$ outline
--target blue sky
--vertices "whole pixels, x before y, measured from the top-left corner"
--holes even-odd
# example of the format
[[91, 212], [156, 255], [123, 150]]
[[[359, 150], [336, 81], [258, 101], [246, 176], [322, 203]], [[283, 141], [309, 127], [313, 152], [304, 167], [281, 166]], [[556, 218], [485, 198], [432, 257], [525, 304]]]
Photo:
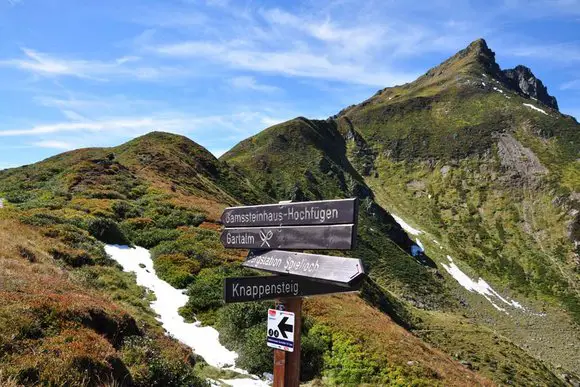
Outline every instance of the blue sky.
[[218, 155], [245, 138], [269, 126], [294, 117], [326, 118], [347, 106], [362, 101], [381, 88], [410, 81], [478, 38], [485, 37], [502, 68], [523, 64], [531, 68], [557, 98], [562, 112], [580, 117], [580, 0], [526, 1], [515, 0], [469, 1], [432, 0], [427, 2], [352, 0], [323, 1], [187, 0], [105, 0], [95, 1], [63, 0], [0, 0], [0, 169], [35, 162], [65, 150], [90, 146], [111, 146], [156, 129], [184, 134]]

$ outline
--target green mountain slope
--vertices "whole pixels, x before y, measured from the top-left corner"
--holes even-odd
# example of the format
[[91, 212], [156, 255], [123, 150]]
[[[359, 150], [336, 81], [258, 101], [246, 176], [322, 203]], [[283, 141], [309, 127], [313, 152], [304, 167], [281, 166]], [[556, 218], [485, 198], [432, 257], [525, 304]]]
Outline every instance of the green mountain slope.
[[436, 236], [440, 236], [456, 256], [477, 269], [480, 273], [524, 294], [537, 298], [555, 298], [568, 309], [576, 321], [580, 323], [580, 299], [578, 253], [573, 242], [577, 239], [580, 180], [580, 126], [573, 118], [517, 93], [497, 72], [493, 54], [482, 41], [476, 41], [468, 48], [411, 84], [383, 90], [372, 98], [339, 114], [339, 118], [350, 122], [355, 130], [373, 144], [374, 170], [365, 176], [365, 181], [375, 189], [379, 202], [390, 208], [397, 209]]
[[[578, 374], [580, 335], [579, 282], [578, 221], [580, 178], [580, 125], [571, 117], [559, 114], [555, 100], [529, 69], [520, 66], [512, 70], [501, 70], [485, 41], [479, 40], [411, 83], [384, 89], [360, 104], [351, 106], [325, 121], [315, 121], [299, 118], [271, 127], [239, 144], [220, 158], [251, 176], [255, 184], [277, 199], [336, 197], [358, 195], [400, 216], [423, 232], [419, 237], [437, 268], [423, 267], [434, 275], [446, 278], [438, 305], [424, 300], [421, 294], [407, 290], [422, 286], [415, 274], [403, 278], [397, 276], [396, 261], [406, 262], [403, 257], [384, 250], [377, 260], [366, 260], [371, 276], [380, 287], [411, 303], [409, 325], [422, 337], [501, 382], [527, 383], [512, 374], [529, 375], [525, 357], [501, 368], [488, 352], [497, 343], [498, 334], [513, 343], [516, 349], [544, 361], [553, 369], [561, 367]], [[447, 273], [452, 261], [472, 278], [482, 277], [504, 296], [509, 306], [494, 305], [481, 295], [467, 290]], [[362, 239], [374, 239], [369, 229], [363, 231]], [[508, 296], [524, 304], [523, 308], [514, 307]], [[387, 215], [380, 223], [391, 225], [394, 221]], [[382, 265], [386, 256], [391, 256], [388, 264]], [[368, 252], [354, 251], [362, 257]], [[409, 284], [400, 287], [396, 280]]]

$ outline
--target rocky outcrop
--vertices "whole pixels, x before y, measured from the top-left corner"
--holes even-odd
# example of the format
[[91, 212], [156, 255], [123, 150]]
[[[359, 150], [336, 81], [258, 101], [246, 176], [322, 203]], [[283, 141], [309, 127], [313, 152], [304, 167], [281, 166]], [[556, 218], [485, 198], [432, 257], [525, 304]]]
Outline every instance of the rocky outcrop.
[[510, 134], [503, 134], [499, 136], [498, 147], [498, 155], [502, 166], [507, 173], [510, 179], [524, 179], [529, 182], [537, 181], [537, 178], [548, 173], [546, 167], [542, 165], [535, 153], [530, 149], [525, 147], [516, 139]]
[[536, 99], [540, 102], [554, 109], [558, 110], [558, 106], [556, 98], [548, 94], [547, 89], [542, 82], [542, 81], [535, 77], [531, 70], [527, 67], [519, 65], [512, 69], [503, 70], [503, 76], [505, 77], [505, 81], [509, 87], [528, 97]]

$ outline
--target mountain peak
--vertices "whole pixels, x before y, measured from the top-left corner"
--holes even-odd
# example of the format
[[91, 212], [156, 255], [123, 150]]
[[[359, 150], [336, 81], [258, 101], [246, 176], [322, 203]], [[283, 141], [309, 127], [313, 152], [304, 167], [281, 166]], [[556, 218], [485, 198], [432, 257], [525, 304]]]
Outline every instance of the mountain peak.
[[488, 46], [485, 40], [480, 38], [469, 44], [466, 48], [461, 50], [454, 55], [443, 62], [439, 65], [429, 70], [423, 77], [429, 78], [436, 77], [453, 78], [459, 73], [467, 73], [478, 74], [485, 73], [494, 77], [501, 77], [501, 70], [495, 59], [495, 54]]
[[465, 50], [472, 52], [483, 53], [487, 53], [485, 54], [491, 53], [492, 56], [494, 56], [494, 52], [490, 50], [485, 39], [481, 38], [480, 38], [476, 40], [472, 42], [471, 42]]

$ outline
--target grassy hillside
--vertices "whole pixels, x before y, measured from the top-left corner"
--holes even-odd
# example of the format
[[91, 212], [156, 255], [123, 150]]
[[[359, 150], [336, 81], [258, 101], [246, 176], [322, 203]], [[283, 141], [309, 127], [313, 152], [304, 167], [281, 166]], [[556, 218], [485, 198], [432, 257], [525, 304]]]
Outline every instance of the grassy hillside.
[[155, 264], [160, 273], [175, 286], [185, 287], [201, 269], [240, 259], [238, 253], [227, 253], [219, 243], [215, 222], [224, 207], [240, 200], [257, 200], [262, 197], [245, 184], [240, 175], [221, 163], [202, 148], [184, 137], [159, 133], [152, 133], [116, 148], [79, 150], [62, 154], [33, 165], [0, 172], [0, 197], [5, 198], [5, 207], [0, 211], [2, 250], [0, 256], [2, 309], [0, 323], [0, 375], [16, 382], [81, 385], [116, 383], [143, 385], [200, 385], [204, 383], [194, 373], [194, 362], [191, 351], [165, 336], [149, 306], [152, 297], [135, 285], [135, 280], [105, 255], [102, 243], [132, 243], [147, 247], [159, 246], [169, 251], [174, 244], [183, 249], [183, 254], [160, 254]]
[[[217, 218], [225, 206], [240, 203], [272, 202], [267, 194], [261, 194], [261, 185], [215, 158], [185, 137], [154, 132], [116, 148], [82, 150], [64, 153], [33, 165], [0, 172], [0, 197], [7, 199], [0, 215], [3, 248], [0, 260], [3, 304], [0, 323], [1, 344], [0, 375], [5, 382], [87, 385], [129, 382], [139, 385], [193, 385], [201, 383], [198, 375], [208, 375], [207, 367], [193, 367], [194, 360], [187, 350], [163, 335], [148, 306], [151, 296], [135, 285], [134, 279], [106, 257], [101, 243], [132, 243], [151, 248], [157, 273], [176, 287], [189, 287], [190, 301], [182, 312], [188, 319], [199, 318], [218, 327], [225, 345], [240, 352], [240, 365], [258, 373], [271, 370], [271, 353], [263, 343], [264, 304], [223, 306], [222, 281], [224, 276], [238, 274], [255, 275], [238, 267], [245, 252], [223, 249], [219, 241]], [[324, 377], [325, 383], [394, 382], [428, 385], [434, 383], [459, 385], [464, 374], [483, 385], [489, 383], [443, 353], [429, 349], [417, 358], [421, 365], [408, 364], [404, 358], [383, 354], [379, 363], [374, 361], [379, 355], [378, 348], [362, 351], [349, 343], [364, 337], [382, 337], [385, 342], [396, 343], [407, 334], [402, 328], [382, 332], [346, 331], [342, 333], [321, 320], [327, 314], [319, 312], [305, 324], [303, 377], [307, 380]], [[391, 276], [401, 289], [407, 288], [435, 305], [442, 305], [444, 291], [433, 275], [421, 267], [396, 244], [383, 237], [363, 240], [359, 251], [371, 262], [383, 260], [383, 266], [389, 266], [388, 261], [380, 257], [379, 250], [391, 249], [400, 260], [398, 272]], [[373, 203], [368, 201], [366, 210], [373, 210], [376, 216], [363, 215], [361, 227], [375, 227], [377, 233], [393, 232], [392, 228], [377, 220], [388, 215]], [[386, 302], [388, 295], [376, 290], [367, 294], [369, 302], [391, 311], [392, 317], [403, 323], [404, 309]], [[341, 360], [333, 354], [339, 350], [342, 356], [357, 359], [352, 368], [341, 371]], [[407, 284], [411, 278], [419, 278], [427, 287], [416, 291]], [[353, 303], [353, 310], [362, 308], [373, 309], [360, 302]], [[404, 246], [410, 242], [403, 233], [399, 243]], [[435, 289], [433, 297], [425, 289]], [[39, 351], [47, 356], [32, 356]], [[359, 366], [368, 367], [362, 374]], [[10, 237], [15, 231], [19, 238]]]
[[[189, 349], [166, 337], [154, 318], [154, 314], [149, 307], [150, 296], [135, 284], [134, 276], [124, 273], [104, 257], [102, 246], [86, 233], [68, 233], [70, 239], [83, 240], [86, 247], [91, 246], [93, 250], [72, 249], [68, 244], [46, 236], [47, 231], [26, 225], [15, 219], [19, 215], [13, 210], [2, 210], [0, 217], [0, 384], [51, 385], [134, 385], [139, 386], [162, 385], [205, 385], [194, 373], [195, 360]], [[82, 266], [78, 265], [80, 255], [91, 262]], [[55, 258], [56, 251], [62, 252]]]

